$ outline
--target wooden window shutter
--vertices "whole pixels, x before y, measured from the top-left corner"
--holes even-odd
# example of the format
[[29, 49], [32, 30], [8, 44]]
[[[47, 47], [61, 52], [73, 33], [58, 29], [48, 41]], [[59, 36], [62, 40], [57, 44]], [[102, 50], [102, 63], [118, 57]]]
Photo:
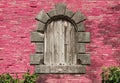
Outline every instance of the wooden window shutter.
[[36, 47], [36, 54], [32, 54], [30, 58], [30, 63], [31, 65], [35, 65], [35, 72], [38, 73], [80, 73], [78, 74], [87, 72], [86, 71], [85, 68], [85, 65], [89, 65], [90, 63], [90, 55], [88, 54], [86, 54], [85, 44], [90, 42], [90, 34], [89, 32], [85, 32], [85, 27], [83, 23], [83, 21], [87, 18], [79, 11], [75, 13], [67, 9], [65, 4], [56, 4], [55, 7], [55, 9], [51, 10], [48, 12], [47, 13], [43, 10], [36, 16], [36, 20], [38, 20], [38, 27], [31, 35], [31, 42], [35, 43]]
[[47, 30], [45, 32], [45, 54], [44, 58], [46, 66], [47, 65], [75, 65], [76, 63], [76, 55], [77, 55], [75, 51], [76, 51], [75, 47], [76, 48], [75, 30], [74, 27], [71, 23], [64, 20], [55, 20], [57, 21], [52, 21], [49, 25], [48, 23]]

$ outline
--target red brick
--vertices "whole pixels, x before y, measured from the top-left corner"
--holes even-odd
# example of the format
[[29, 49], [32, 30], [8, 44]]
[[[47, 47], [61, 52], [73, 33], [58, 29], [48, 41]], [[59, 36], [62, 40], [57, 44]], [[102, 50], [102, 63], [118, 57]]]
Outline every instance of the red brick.
[[[76, 11], [80, 9], [81, 12], [84, 13], [87, 18], [88, 18], [85, 23], [86, 29], [87, 31], [91, 32], [91, 43], [87, 45], [87, 52], [91, 54], [91, 65], [87, 68], [87, 72], [86, 74], [82, 76], [68, 75], [63, 75], [63, 78], [60, 78], [59, 75], [45, 76], [47, 82], [50, 83], [101, 83], [101, 79], [100, 75], [102, 67], [105, 66], [120, 65], [120, 55], [119, 57], [120, 51], [120, 17], [119, 19], [120, 13], [120, 1], [116, 0], [113, 1], [109, 0], [104, 1], [98, 0], [91, 1], [89, 0], [37, 0], [31, 0], [33, 1], [27, 0], [4, 0], [0, 1], [0, 69], [1, 69], [0, 73], [6, 73], [8, 72], [12, 74], [14, 73], [18, 73], [19, 77], [25, 72], [29, 69], [32, 74], [34, 71], [34, 67], [30, 65], [29, 60], [30, 62], [30, 54], [33, 54], [35, 51], [35, 46], [30, 41], [30, 35], [31, 31], [35, 30], [37, 26], [37, 23], [34, 18], [38, 13], [41, 9], [45, 9], [45, 11], [49, 11], [53, 6], [55, 3], [64, 2], [69, 6], [67, 7], [73, 11]], [[58, 76], [58, 78], [54, 77]]]

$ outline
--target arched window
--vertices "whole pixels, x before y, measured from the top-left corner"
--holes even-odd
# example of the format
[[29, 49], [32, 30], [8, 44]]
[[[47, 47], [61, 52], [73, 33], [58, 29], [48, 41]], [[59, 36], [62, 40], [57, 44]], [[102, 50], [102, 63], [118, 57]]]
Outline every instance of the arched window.
[[31, 37], [31, 41], [35, 43], [36, 47], [36, 53], [30, 56], [30, 63], [31, 65], [35, 65], [35, 72], [38, 73], [85, 73], [85, 65], [91, 64], [90, 63], [90, 55], [85, 53], [85, 44], [90, 42], [90, 34], [89, 32], [85, 32], [85, 28], [83, 22], [86, 19], [84, 15], [80, 12], [79, 11], [75, 13], [67, 9], [65, 4], [57, 4], [56, 6], [55, 4], [55, 9], [51, 10], [48, 12], [47, 13], [42, 10], [36, 17], [36, 21], [37, 19], [39, 22], [38, 29], [33, 32], [32, 33]]

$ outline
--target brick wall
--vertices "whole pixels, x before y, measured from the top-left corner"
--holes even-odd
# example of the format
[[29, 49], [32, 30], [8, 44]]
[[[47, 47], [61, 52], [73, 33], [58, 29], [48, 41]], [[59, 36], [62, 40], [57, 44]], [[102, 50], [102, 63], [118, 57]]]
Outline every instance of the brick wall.
[[53, 8], [55, 3], [63, 2], [67, 4], [68, 8], [72, 10], [72, 11], [76, 11], [79, 10], [86, 15], [88, 19], [85, 21], [86, 29], [91, 32], [91, 43], [87, 45], [87, 52], [91, 54], [91, 65], [87, 67], [87, 73], [84, 75], [68, 75], [70, 74], [64, 75], [41, 75], [41, 83], [101, 83], [100, 72], [101, 74], [101, 68], [105, 66], [120, 65], [120, 23], [120, 1], [116, 0], [112, 1], [113, 0], [104, 0], [106, 1], [98, 0], [47, 0], [0, 0], [0, 69], [0, 73], [10, 73], [14, 76], [14, 73], [18, 73], [19, 77], [25, 72], [29, 69], [32, 74], [34, 71], [34, 67], [30, 66], [29, 62], [30, 54], [33, 54], [35, 51], [35, 45], [30, 42], [30, 33], [37, 28], [37, 21], [34, 19], [36, 15], [42, 9], [48, 11], [52, 8]]

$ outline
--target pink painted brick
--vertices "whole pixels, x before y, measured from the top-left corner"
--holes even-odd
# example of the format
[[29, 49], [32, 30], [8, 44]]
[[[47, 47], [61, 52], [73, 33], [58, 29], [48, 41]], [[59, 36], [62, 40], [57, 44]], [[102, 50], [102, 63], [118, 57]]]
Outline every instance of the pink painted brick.
[[63, 78], [58, 75], [48, 75], [44, 76], [44, 79], [46, 79], [43, 83], [46, 81], [49, 83], [101, 83], [101, 79], [100, 74], [102, 70], [100, 69], [105, 66], [120, 65], [120, 27], [120, 18], [119, 20], [120, 12], [120, 1], [116, 0], [113, 1], [109, 0], [104, 1], [98, 0], [91, 1], [89, 0], [37, 0], [31, 0], [33, 1], [25, 0], [4, 0], [0, 1], [0, 70], [1, 68], [0, 74], [3, 73], [11, 73], [15, 77], [14, 73], [18, 73], [18, 74], [21, 79], [22, 74], [28, 70], [28, 68], [32, 74], [34, 71], [34, 67], [30, 65], [30, 54], [33, 54], [35, 51], [35, 45], [30, 42], [30, 33], [37, 28], [37, 21], [35, 21], [35, 17], [41, 9], [45, 9], [45, 11], [49, 11], [53, 6], [55, 4], [60, 2], [65, 3], [69, 6], [67, 7], [73, 11], [81, 10], [79, 11], [83, 12], [86, 15], [87, 19], [85, 23], [86, 29], [87, 31], [91, 32], [91, 43], [87, 45], [87, 52], [91, 54], [91, 65], [87, 67], [87, 73], [81, 77], [80, 75], [76, 76], [77, 75], [63, 75]]

